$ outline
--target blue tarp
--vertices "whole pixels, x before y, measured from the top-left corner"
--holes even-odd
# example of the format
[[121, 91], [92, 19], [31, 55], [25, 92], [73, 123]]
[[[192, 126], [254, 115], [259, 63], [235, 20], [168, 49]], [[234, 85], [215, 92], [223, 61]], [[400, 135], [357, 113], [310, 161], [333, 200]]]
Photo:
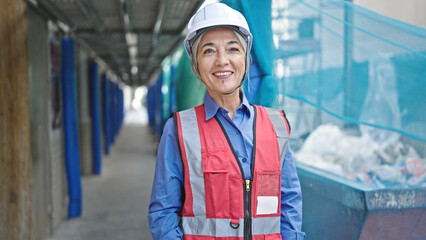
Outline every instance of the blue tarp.
[[65, 37], [62, 41], [62, 69], [61, 73], [62, 77], [62, 86], [63, 112], [65, 147], [65, 163], [68, 181], [69, 199], [68, 217], [71, 218], [79, 217], [81, 215], [82, 205], [82, 190], [81, 183], [80, 160], [79, 140], [78, 133], [77, 100], [74, 55], [74, 41]]
[[114, 143], [115, 139], [121, 128], [123, 122], [124, 116], [124, 95], [122, 90], [117, 84], [113, 82], [108, 78], [107, 74], [103, 74], [103, 107], [104, 111], [103, 114], [103, 118], [105, 145], [105, 154], [109, 154], [111, 144]]

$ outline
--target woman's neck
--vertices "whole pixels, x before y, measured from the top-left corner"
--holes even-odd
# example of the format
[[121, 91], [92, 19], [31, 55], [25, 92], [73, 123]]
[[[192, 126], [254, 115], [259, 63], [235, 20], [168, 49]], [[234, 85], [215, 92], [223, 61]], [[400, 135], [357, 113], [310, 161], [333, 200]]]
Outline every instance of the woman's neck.
[[224, 94], [216, 95], [210, 95], [217, 105], [225, 109], [229, 112], [228, 114], [231, 119], [234, 117], [236, 109], [241, 105], [241, 101], [240, 97], [239, 90], [237, 90], [232, 93], [228, 95], [222, 95]]

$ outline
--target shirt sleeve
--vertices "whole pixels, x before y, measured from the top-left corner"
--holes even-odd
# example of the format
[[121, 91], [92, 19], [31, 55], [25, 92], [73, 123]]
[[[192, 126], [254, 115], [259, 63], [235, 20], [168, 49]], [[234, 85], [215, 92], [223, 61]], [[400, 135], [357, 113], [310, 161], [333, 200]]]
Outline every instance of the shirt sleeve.
[[281, 233], [282, 239], [289, 240], [301, 240], [305, 239], [305, 233], [301, 231], [302, 221], [302, 197], [300, 184], [295, 165], [294, 165], [292, 153], [288, 146], [282, 168], [281, 183]]
[[158, 149], [155, 172], [148, 213], [147, 215], [151, 232], [154, 240], [160, 239], [163, 240], [173, 240], [182, 239], [183, 234], [179, 224], [179, 218], [178, 213], [181, 209], [182, 205], [183, 175], [183, 166], [178, 147], [173, 118], [170, 118], [165, 125]]

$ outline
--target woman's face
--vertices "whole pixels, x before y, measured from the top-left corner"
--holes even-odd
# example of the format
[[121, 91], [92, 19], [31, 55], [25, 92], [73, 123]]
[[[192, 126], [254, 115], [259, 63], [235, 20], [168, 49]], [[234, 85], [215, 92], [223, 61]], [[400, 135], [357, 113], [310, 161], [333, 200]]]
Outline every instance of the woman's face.
[[232, 30], [227, 28], [217, 28], [206, 32], [200, 41], [197, 52], [197, 62], [201, 80], [203, 81], [212, 97], [233, 92], [240, 84], [245, 72], [245, 55], [244, 50], [239, 41]]

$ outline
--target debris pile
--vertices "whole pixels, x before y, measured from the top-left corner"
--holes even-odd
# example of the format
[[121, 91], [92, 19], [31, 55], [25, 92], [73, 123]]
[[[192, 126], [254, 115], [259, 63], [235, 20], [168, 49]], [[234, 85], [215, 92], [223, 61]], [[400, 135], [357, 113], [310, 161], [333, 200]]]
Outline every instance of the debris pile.
[[402, 187], [426, 186], [426, 159], [420, 157], [412, 145], [403, 143], [399, 134], [366, 126], [361, 126], [359, 136], [350, 135], [341, 130], [337, 126], [329, 124], [321, 125], [308, 136], [299, 150], [294, 155], [296, 161], [346, 177], [353, 180], [362, 182], [369, 186], [377, 188]]

